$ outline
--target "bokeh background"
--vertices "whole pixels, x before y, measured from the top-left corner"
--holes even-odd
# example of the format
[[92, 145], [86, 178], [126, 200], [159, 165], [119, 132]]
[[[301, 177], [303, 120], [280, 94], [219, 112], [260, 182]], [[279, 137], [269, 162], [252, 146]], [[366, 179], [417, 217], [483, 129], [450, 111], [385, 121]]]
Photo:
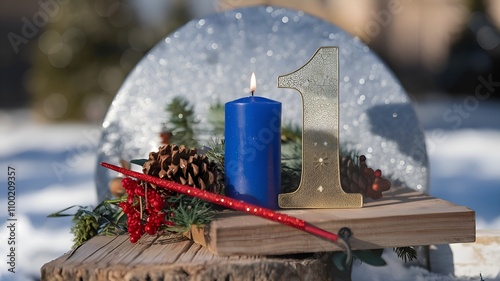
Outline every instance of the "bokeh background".
[[[93, 183], [95, 154], [99, 139], [100, 125], [115, 94], [133, 66], [162, 38], [191, 19], [233, 8], [263, 4], [299, 9], [339, 26], [362, 40], [376, 52], [394, 72], [415, 102], [415, 108], [424, 128], [431, 167], [430, 194], [476, 210], [479, 229], [500, 229], [500, 169], [496, 162], [500, 155], [500, 0], [367, 0], [359, 1], [337, 0], [188, 0], [41, 0], [37, 1], [0, 1], [0, 183], [4, 191], [7, 166], [15, 166], [18, 171], [17, 213], [19, 221], [18, 236], [19, 280], [39, 278], [39, 267], [71, 248], [70, 219], [47, 219], [46, 215], [73, 204], [88, 205], [97, 203]], [[4, 256], [6, 203], [5, 192], [0, 191], [1, 256]], [[480, 276], [467, 267], [457, 267], [453, 273], [459, 276]], [[5, 263], [0, 262], [0, 279], [10, 280]], [[500, 278], [500, 272], [492, 270], [491, 276]], [[391, 280], [387, 273], [381, 273], [385, 280]]]
[[[29, 108], [33, 110], [38, 120], [49, 122], [73, 121], [100, 122], [121, 83], [134, 65], [156, 42], [191, 19], [226, 9], [261, 4], [289, 7], [302, 10], [337, 25], [366, 42], [392, 69], [412, 96], [418, 100], [464, 95], [475, 91], [479, 75], [499, 74], [500, 46], [500, 2], [492, 0], [484, 1], [452, 0], [448, 1], [372, 0], [355, 1], [335, 0], [292, 1], [276, 0], [261, 1], [257, 0], [183, 1], [138, 0], [118, 1], [112, 0], [96, 1], [44, 0], [42, 1], [2, 2], [0, 11], [1, 49], [1, 72], [0, 107], [4, 109]], [[499, 95], [495, 92], [492, 96], [496, 99]]]

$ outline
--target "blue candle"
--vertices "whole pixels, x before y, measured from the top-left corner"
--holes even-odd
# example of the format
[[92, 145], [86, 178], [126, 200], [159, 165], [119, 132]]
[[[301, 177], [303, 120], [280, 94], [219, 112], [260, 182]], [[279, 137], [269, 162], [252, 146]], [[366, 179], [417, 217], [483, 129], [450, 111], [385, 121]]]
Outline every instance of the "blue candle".
[[226, 195], [233, 198], [272, 209], [278, 209], [278, 196], [281, 186], [281, 103], [266, 98], [253, 96], [255, 89], [254, 74], [251, 85], [252, 96], [235, 100], [225, 104], [225, 167]]

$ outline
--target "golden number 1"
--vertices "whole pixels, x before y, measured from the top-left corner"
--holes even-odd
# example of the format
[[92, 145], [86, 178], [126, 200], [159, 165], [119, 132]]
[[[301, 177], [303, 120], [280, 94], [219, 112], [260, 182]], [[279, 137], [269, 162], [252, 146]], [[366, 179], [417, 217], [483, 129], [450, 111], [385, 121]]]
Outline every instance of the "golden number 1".
[[279, 195], [278, 201], [280, 208], [358, 208], [363, 206], [363, 199], [361, 194], [346, 194], [341, 187], [339, 164], [340, 166], [339, 152], [339, 72], [338, 47], [320, 47], [306, 64], [294, 72], [278, 77], [278, 88], [290, 88], [298, 90], [302, 96], [303, 104], [302, 149], [302, 172], [300, 184], [296, 191]]

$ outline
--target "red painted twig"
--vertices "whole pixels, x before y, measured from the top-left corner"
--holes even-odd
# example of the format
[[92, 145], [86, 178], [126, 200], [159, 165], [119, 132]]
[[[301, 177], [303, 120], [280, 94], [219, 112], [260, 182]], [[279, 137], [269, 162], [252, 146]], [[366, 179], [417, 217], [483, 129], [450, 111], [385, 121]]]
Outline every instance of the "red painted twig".
[[179, 193], [194, 197], [235, 210], [240, 211], [257, 216], [299, 229], [330, 241], [336, 242], [340, 242], [345, 246], [347, 251], [350, 252], [349, 247], [344, 239], [339, 240], [339, 236], [310, 224], [303, 220], [265, 208], [234, 199], [226, 196], [216, 194], [195, 188], [141, 173], [133, 171], [107, 163], [101, 162], [102, 166], [107, 168], [137, 179], [148, 182], [157, 186]]

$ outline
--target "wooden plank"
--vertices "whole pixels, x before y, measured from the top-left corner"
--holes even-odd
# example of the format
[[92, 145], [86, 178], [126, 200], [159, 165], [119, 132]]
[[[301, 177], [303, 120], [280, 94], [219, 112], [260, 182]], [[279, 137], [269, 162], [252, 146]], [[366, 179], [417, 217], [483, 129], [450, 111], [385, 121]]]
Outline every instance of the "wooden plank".
[[[368, 249], [394, 247], [471, 242], [475, 241], [475, 213], [467, 207], [457, 205], [413, 190], [402, 188], [396, 188], [377, 201], [368, 200], [361, 209], [308, 209], [286, 210], [282, 212], [305, 220], [315, 225], [335, 233], [342, 227], [349, 227], [353, 232], [353, 236], [350, 241], [353, 249]], [[257, 217], [237, 212], [226, 212], [218, 215], [212, 223], [204, 228], [192, 228], [192, 237], [195, 241], [206, 247], [213, 253], [219, 255], [271, 255], [342, 250], [337, 244], [326, 241], [296, 229]]]
[[[115, 249], [113, 254], [108, 256], [105, 260], [111, 260], [110, 264], [119, 264], [126, 265], [133, 264], [138, 256], [147, 249], [155, 242], [158, 237], [154, 236], [145, 235], [135, 243], [130, 243], [132, 242], [127, 241], [120, 245], [119, 249]], [[128, 235], [124, 235], [128, 239]]]
[[66, 258], [68, 263], [81, 263], [86, 259], [92, 256], [104, 248], [106, 248], [109, 243], [111, 243], [119, 237], [115, 237], [117, 236], [111, 237], [101, 236], [97, 236], [96, 239], [92, 239], [86, 243], [85, 243], [76, 249], [66, 254]]
[[[179, 235], [171, 235], [156, 237], [146, 235], [134, 244], [129, 242], [127, 234], [116, 237], [96, 236], [75, 251], [71, 257], [67, 254], [44, 265], [41, 270], [41, 280], [152, 280], [332, 280], [333, 278], [324, 259], [317, 258], [313, 256], [299, 258], [293, 257], [286, 257], [274, 258], [258, 256], [215, 256], [205, 248]], [[124, 255], [131, 258], [123, 259]]]
[[168, 264], [175, 263], [180, 255], [190, 248], [193, 243], [192, 241], [188, 239], [178, 235], [169, 235], [165, 236], [159, 237], [151, 245], [151, 246], [147, 248], [134, 258], [135, 259], [127, 264], [131, 266], [138, 264]]
[[[127, 241], [124, 236], [120, 236], [110, 237], [103, 236], [99, 239], [105, 243], [105, 245], [86, 257], [86, 258], [82, 260], [78, 257], [80, 256], [84, 257], [85, 253], [80, 253], [83, 251], [77, 250], [70, 261], [74, 260], [78, 260], [78, 262], [97, 263], [103, 262], [103, 259], [109, 255], [109, 253], [113, 251], [123, 243]], [[86, 243], [81, 247], [90, 248]], [[110, 238], [113, 238], [108, 242], [106, 241]], [[92, 241], [95, 243], [97, 242]], [[101, 241], [96, 241], [99, 242]]]

